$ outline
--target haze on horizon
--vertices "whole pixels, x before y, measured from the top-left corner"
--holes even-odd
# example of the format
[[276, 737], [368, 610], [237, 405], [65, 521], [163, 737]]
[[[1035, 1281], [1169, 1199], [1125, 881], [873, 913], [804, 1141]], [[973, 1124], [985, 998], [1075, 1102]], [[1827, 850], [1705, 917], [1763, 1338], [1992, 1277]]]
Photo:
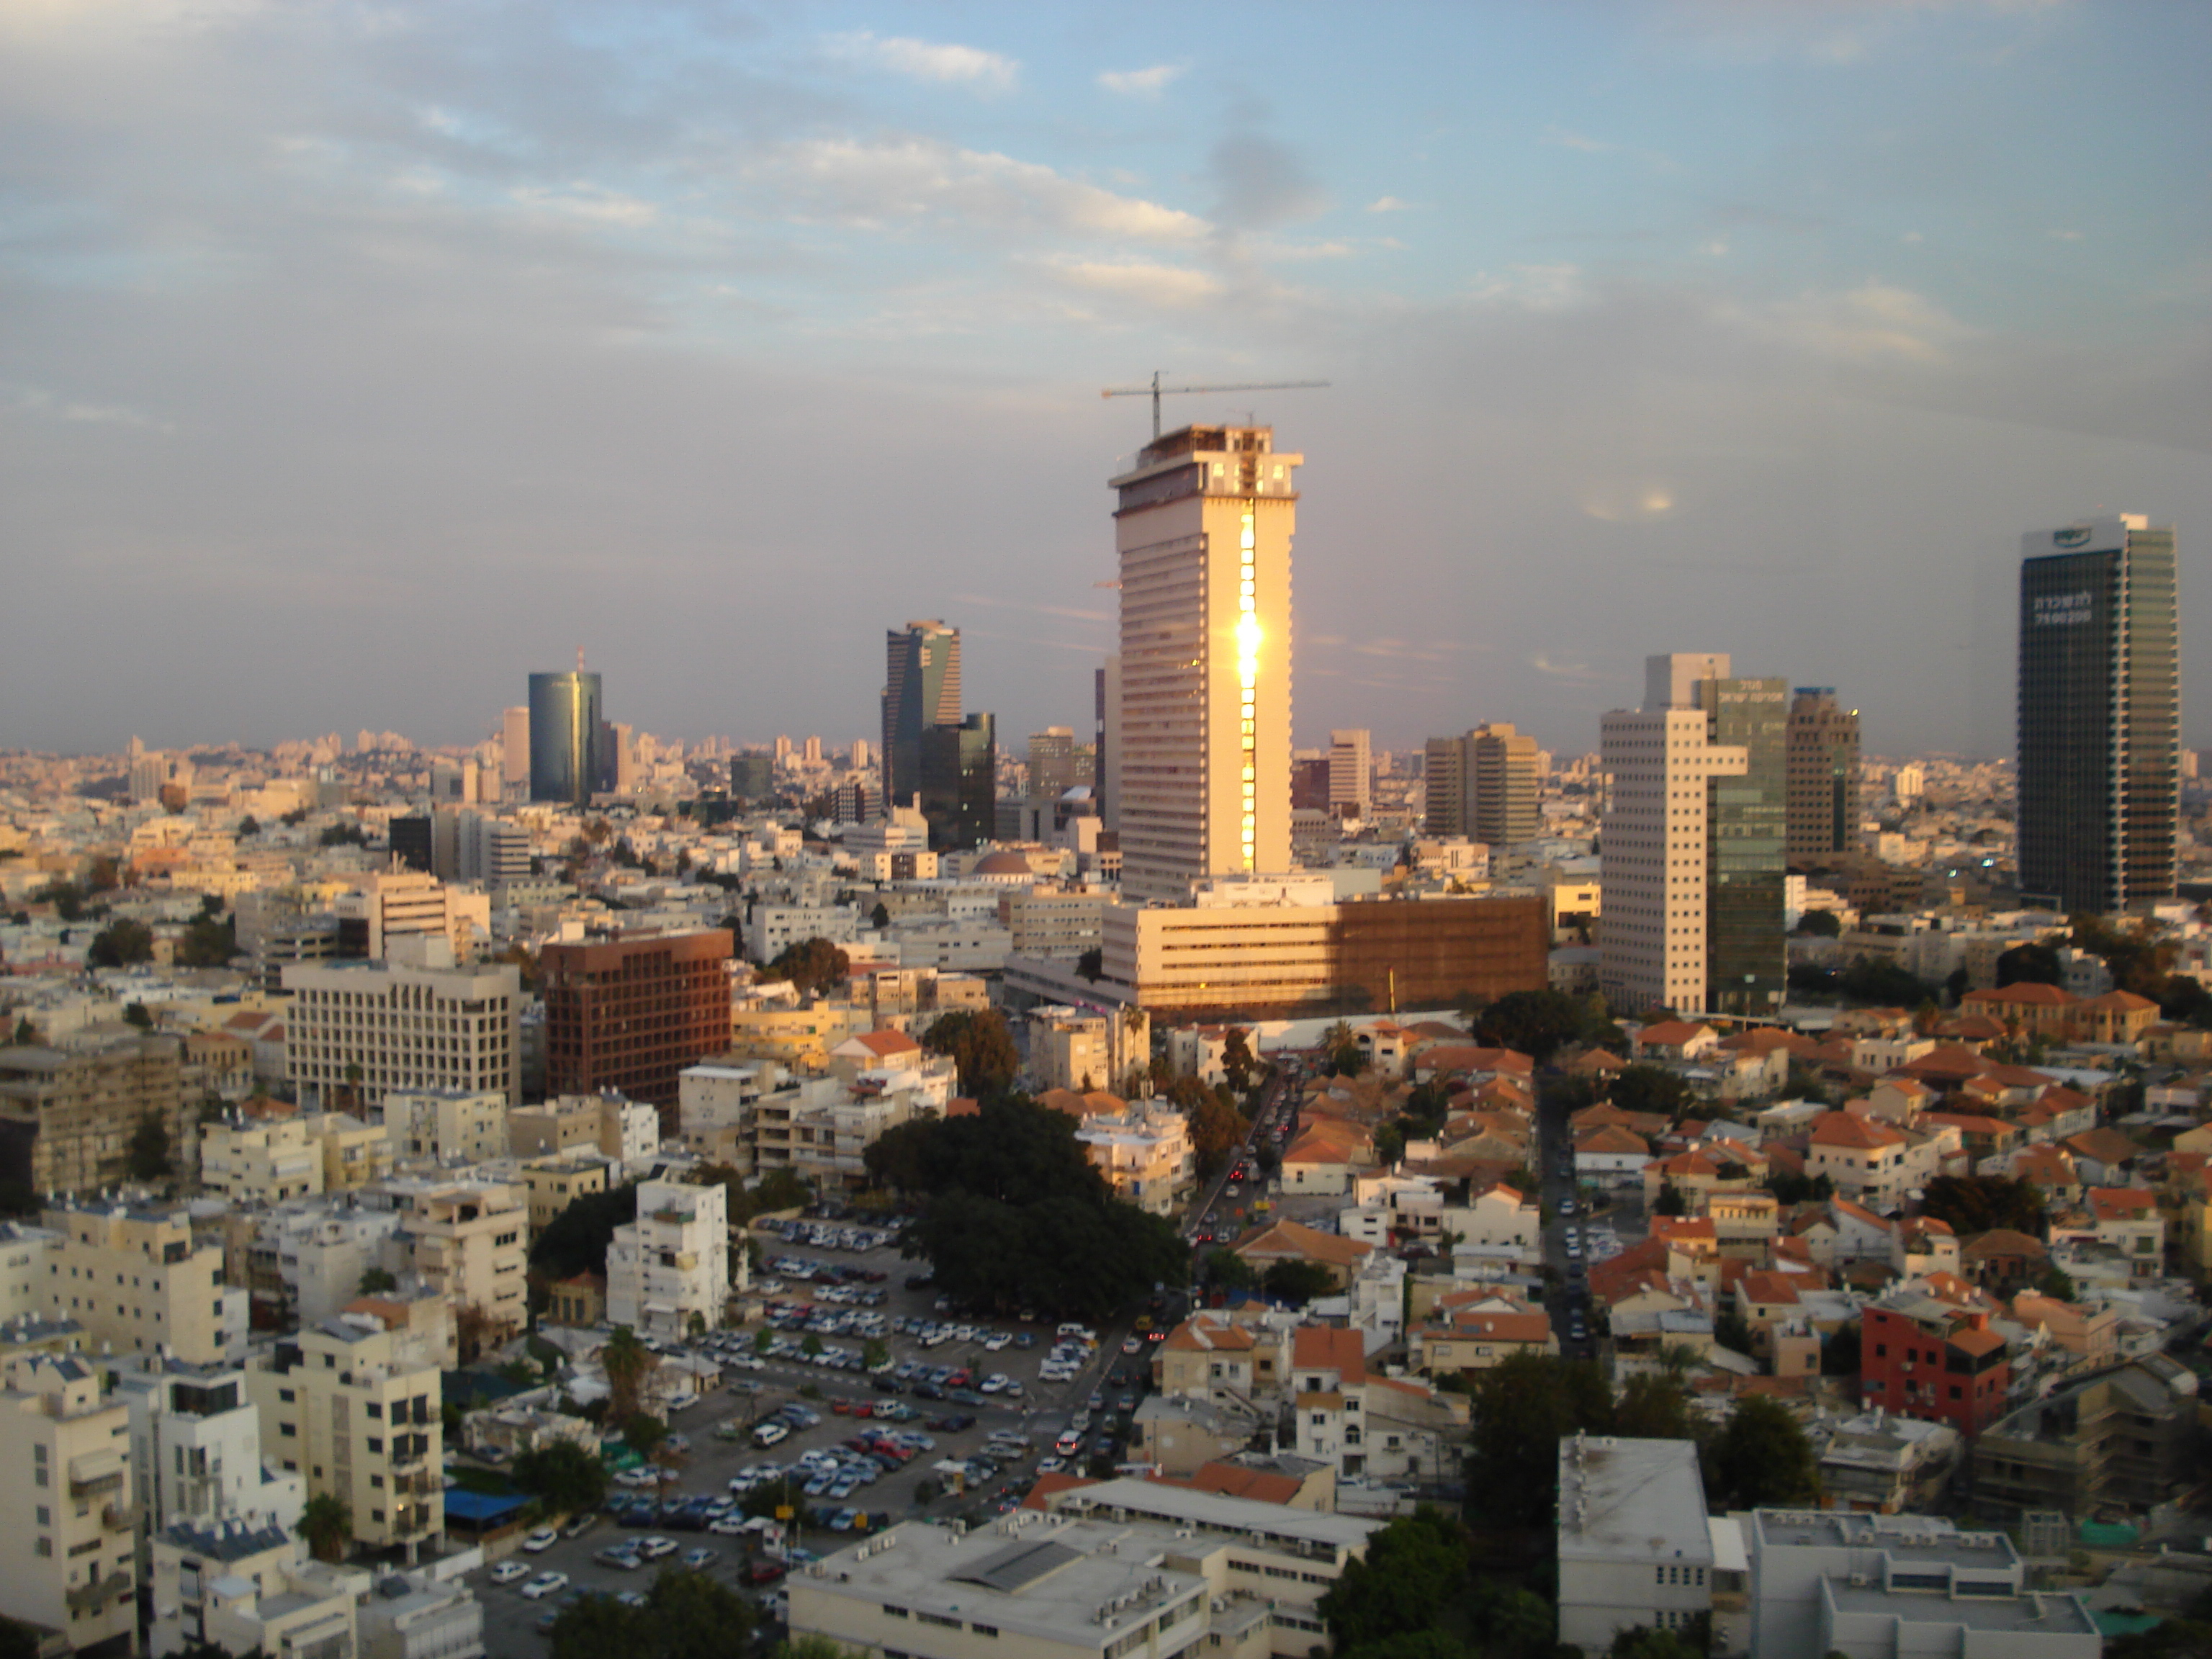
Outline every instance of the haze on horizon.
[[1170, 7], [325, 3], [246, 0], [35, 0], [0, 11], [0, 746], [77, 751], [393, 728], [430, 745], [482, 738], [532, 672], [590, 655], [613, 719], [669, 736], [873, 735], [884, 629], [934, 616], [963, 629], [968, 706], [996, 713], [1003, 745], [1051, 722], [1089, 728], [1091, 671], [1113, 639], [1109, 473], [1148, 435], [1143, 399], [1100, 400], [1103, 385], [1328, 379], [1330, 390], [1170, 403], [1169, 422], [1258, 416], [1303, 453], [1294, 672], [1300, 744], [1364, 726], [1382, 747], [1507, 720], [1567, 754], [1595, 747], [1599, 712], [1638, 701], [1645, 653], [1711, 649], [1859, 707], [1870, 753], [2010, 754], [2018, 535], [2101, 510], [2141, 512], [2181, 532], [2186, 744], [2212, 744], [2212, 680], [2194, 660], [2212, 605], [2212, 118], [2200, 94], [2212, 9], [2046, 0], [1652, 0], [1618, 5], [1279, 9], [1235, 31]]

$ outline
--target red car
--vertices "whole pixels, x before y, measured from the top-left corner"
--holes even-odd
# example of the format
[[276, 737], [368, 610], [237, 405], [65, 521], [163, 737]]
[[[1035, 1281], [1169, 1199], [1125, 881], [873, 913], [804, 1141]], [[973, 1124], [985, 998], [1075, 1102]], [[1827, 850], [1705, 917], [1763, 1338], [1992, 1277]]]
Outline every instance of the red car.
[[776, 1582], [786, 1575], [786, 1568], [782, 1564], [763, 1558], [758, 1558], [748, 1562], [744, 1572], [744, 1580], [748, 1585], [759, 1586]]

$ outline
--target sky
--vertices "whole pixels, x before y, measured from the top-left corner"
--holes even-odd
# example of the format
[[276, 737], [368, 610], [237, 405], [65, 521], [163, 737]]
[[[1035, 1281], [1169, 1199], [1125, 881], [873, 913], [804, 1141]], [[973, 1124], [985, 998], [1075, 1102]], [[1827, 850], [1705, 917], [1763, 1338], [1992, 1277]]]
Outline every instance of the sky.
[[995, 713], [1003, 746], [1048, 723], [1090, 727], [1092, 671], [1115, 638], [1110, 473], [1149, 436], [1150, 409], [1104, 386], [1325, 380], [1327, 389], [1174, 398], [1169, 422], [1258, 417], [1302, 454], [1292, 667], [1299, 744], [1364, 726], [1380, 748], [1507, 720], [1565, 754], [1595, 747], [1600, 713], [1639, 701], [1646, 653], [1725, 650], [1741, 672], [1838, 688], [1874, 753], [2010, 753], [2019, 535], [2103, 511], [2143, 512], [2181, 532], [2186, 744], [2211, 744], [2212, 499], [2212, 6], [2055, 0], [1637, 0], [1248, 8], [296, 0], [10, 0], [0, 8], [0, 746], [78, 752], [392, 729], [433, 745], [486, 737], [533, 669], [598, 668], [610, 718], [672, 737], [874, 736], [885, 629], [933, 617], [962, 629], [968, 705]]

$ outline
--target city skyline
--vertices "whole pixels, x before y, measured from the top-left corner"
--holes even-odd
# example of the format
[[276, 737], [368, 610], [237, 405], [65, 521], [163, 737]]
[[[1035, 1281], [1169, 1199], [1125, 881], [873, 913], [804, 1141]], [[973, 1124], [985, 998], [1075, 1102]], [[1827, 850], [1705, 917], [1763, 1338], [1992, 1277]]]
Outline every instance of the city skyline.
[[[1504, 720], [1562, 753], [1594, 748], [1599, 714], [1634, 698], [1633, 661], [1683, 638], [1759, 659], [1861, 708], [1869, 752], [2011, 752], [2013, 550], [2024, 529], [2128, 510], [2191, 535], [2212, 515], [2204, 345], [2208, 125], [2189, 71], [2212, 52], [2212, 16], [2098, 4], [1739, 7], [1683, 0], [1576, 14], [1526, 5], [1287, 19], [1228, 61], [1176, 47], [1167, 12], [870, 14], [848, 7], [718, 23], [681, 8], [583, 6], [561, 14], [53, 6], [0, 20], [12, 243], [0, 316], [0, 529], [17, 558], [0, 679], [12, 746], [75, 751], [394, 727], [434, 746], [479, 737], [521, 675], [586, 641], [639, 730], [868, 732], [880, 676], [853, 593], [884, 616], [945, 616], [969, 641], [969, 700], [1015, 732], [1080, 720], [1113, 630], [1097, 479], [1146, 435], [1141, 401], [1099, 402], [1102, 385], [1328, 379], [1329, 390], [1178, 400], [1168, 421], [1260, 418], [1327, 462], [1300, 551], [1298, 746], [1364, 728], [1385, 748]], [[2183, 741], [2203, 742], [2212, 688], [2191, 687]], [[2185, 635], [2212, 613], [2201, 584], [2184, 594]], [[733, 653], [729, 615], [772, 619]]]

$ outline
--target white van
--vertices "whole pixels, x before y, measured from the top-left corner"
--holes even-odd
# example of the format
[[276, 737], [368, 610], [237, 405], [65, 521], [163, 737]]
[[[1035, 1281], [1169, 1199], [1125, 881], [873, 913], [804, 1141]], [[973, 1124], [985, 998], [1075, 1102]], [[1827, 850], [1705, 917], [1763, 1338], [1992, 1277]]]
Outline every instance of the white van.
[[1079, 1323], [1067, 1322], [1058, 1325], [1055, 1334], [1057, 1338], [1080, 1341], [1089, 1346], [1095, 1347], [1097, 1342], [1095, 1334], [1088, 1328]]
[[766, 1449], [774, 1446], [787, 1437], [789, 1433], [787, 1426], [780, 1422], [768, 1421], [756, 1426], [751, 1436], [757, 1448]]

